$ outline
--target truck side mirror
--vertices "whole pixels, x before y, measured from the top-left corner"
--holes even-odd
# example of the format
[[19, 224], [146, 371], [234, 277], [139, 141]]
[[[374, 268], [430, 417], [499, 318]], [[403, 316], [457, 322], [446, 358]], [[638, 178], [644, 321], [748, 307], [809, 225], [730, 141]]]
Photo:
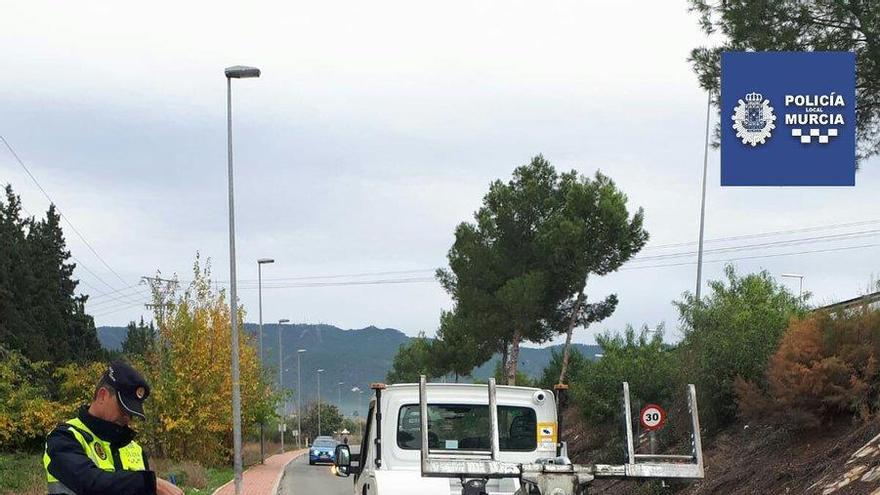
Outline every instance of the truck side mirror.
[[335, 457], [334, 464], [336, 468], [335, 471], [336, 475], [340, 477], [347, 477], [350, 475], [351, 461], [351, 453], [348, 445], [344, 444], [336, 445], [335, 452]]

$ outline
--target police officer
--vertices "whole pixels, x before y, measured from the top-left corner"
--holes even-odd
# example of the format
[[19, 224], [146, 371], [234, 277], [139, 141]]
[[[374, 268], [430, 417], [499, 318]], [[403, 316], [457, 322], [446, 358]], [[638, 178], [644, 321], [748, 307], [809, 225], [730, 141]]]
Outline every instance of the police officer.
[[183, 491], [169, 482], [159, 478], [150, 470], [147, 457], [139, 444], [134, 441], [135, 432], [128, 426], [133, 416], [145, 419], [143, 403], [150, 393], [149, 386], [141, 375], [129, 365], [120, 361], [113, 361], [98, 382], [91, 404], [82, 406], [76, 417], [56, 427], [47, 437], [44, 459], [49, 494], [86, 495], [124, 494], [129, 495], [183, 495]]

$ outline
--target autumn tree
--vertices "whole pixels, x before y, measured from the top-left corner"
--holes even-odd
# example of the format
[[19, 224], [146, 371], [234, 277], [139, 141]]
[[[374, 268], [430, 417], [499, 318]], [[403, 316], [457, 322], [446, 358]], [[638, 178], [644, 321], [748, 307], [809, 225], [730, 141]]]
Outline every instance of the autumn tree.
[[779, 348], [770, 359], [765, 383], [738, 378], [735, 387], [740, 414], [751, 420], [782, 423], [798, 427], [816, 427], [837, 417], [848, 415], [867, 419], [877, 412], [880, 395], [880, 355], [880, 310], [841, 311], [834, 314], [815, 313], [804, 319], [793, 319], [783, 335]]
[[736, 1], [716, 0], [689, 0], [690, 10], [698, 12], [700, 25], [706, 34], [721, 33], [723, 41], [719, 46], [695, 48], [691, 53], [690, 59], [702, 87], [716, 94], [720, 91], [720, 56], [723, 51], [849, 51], [856, 53], [858, 61], [856, 69], [856, 119], [859, 158], [864, 159], [880, 153], [880, 4], [872, 0], [822, 0], [805, 2], [798, 0], [740, 0]]
[[[231, 330], [230, 309], [225, 290], [215, 290], [210, 278], [210, 261], [203, 265], [198, 257], [193, 266], [193, 280], [182, 292], [162, 295], [162, 301], [156, 300], [159, 343], [146, 356], [143, 366], [152, 388], [148, 409], [148, 420], [145, 425], [146, 437], [156, 451], [172, 458], [200, 458], [210, 463], [228, 459], [232, 448], [232, 427]], [[268, 379], [261, 369], [253, 336], [243, 332], [240, 336], [240, 381], [243, 425], [255, 425], [274, 413], [278, 397], [272, 394]], [[242, 307], [238, 313], [242, 327], [244, 312]]]

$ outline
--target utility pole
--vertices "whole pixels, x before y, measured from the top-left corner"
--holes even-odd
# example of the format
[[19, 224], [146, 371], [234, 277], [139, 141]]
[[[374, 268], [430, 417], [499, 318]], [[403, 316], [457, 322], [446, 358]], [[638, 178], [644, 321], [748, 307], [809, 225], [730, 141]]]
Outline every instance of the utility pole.
[[302, 448], [302, 439], [303, 435], [301, 417], [302, 419], [302, 396], [301, 373], [301, 367], [300, 358], [302, 354], [306, 352], [306, 349], [297, 349], [297, 378], [298, 382], [297, 387], [297, 418], [298, 436], [297, 434], [298, 442], [298, 448]]
[[280, 431], [281, 452], [284, 453], [284, 431], [286, 427], [284, 400], [283, 377], [283, 358], [282, 335], [283, 324], [290, 321], [287, 319], [280, 319], [278, 327], [278, 352], [279, 374], [279, 392], [282, 398], [281, 410], [280, 412], [281, 424], [279, 425]]
[[324, 369], [317, 369], [317, 402], [318, 408], [317, 406], [318, 420], [318, 436], [321, 436], [322, 432], [321, 427], [321, 409], [320, 386], [320, 376], [324, 371]]
[[704, 233], [705, 209], [707, 170], [708, 151], [709, 141], [709, 129], [711, 102], [711, 91], [709, 91], [708, 96], [706, 116], [706, 124], [704, 154], [704, 163], [702, 181], [702, 188], [701, 205], [700, 222], [698, 254], [697, 269], [697, 276], [695, 296], [698, 304], [701, 302], [701, 284], [703, 251]]
[[[274, 263], [274, 259], [265, 258], [257, 259], [258, 269], [258, 290], [259, 312], [259, 360], [261, 372], [263, 368], [263, 328], [262, 314], [261, 281], [261, 268], [263, 264]], [[261, 418], [260, 425], [260, 463], [263, 464], [265, 455], [264, 428], [264, 422]]]
[[176, 279], [167, 279], [159, 277], [152, 277], [142, 276], [142, 283], [146, 283], [149, 287], [154, 303], [145, 304], [145, 308], [155, 310], [155, 315], [157, 320], [158, 334], [158, 338], [162, 341], [163, 330], [166, 322], [165, 315], [165, 310], [174, 305], [167, 300], [175, 295], [177, 290], [179, 283]]
[[234, 214], [234, 180], [233, 167], [232, 124], [232, 79], [251, 78], [259, 77], [261, 72], [258, 68], [242, 66], [227, 67], [224, 72], [227, 80], [227, 145], [228, 167], [228, 196], [230, 279], [230, 308], [231, 330], [231, 362], [232, 400], [233, 426], [234, 480], [234, 495], [240, 495], [242, 486], [241, 398], [240, 391], [238, 307], [236, 271]]

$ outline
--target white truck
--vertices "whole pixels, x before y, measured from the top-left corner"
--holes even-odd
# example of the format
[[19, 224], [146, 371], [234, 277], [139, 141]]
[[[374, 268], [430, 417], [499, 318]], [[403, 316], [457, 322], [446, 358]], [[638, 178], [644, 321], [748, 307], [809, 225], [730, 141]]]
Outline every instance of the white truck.
[[370, 404], [359, 454], [352, 454], [347, 445], [337, 445], [334, 470], [337, 476], [354, 478], [353, 495], [566, 495], [585, 494], [589, 483], [596, 478], [701, 479], [704, 471], [694, 387], [689, 385], [688, 390], [693, 430], [692, 455], [664, 455], [636, 454], [634, 449], [628, 385], [623, 383], [623, 408], [626, 419], [627, 463], [620, 465], [574, 465], [568, 460], [565, 443], [558, 437], [561, 426], [557, 411], [559, 401], [564, 401], [565, 385], [556, 385], [556, 392], [527, 387], [497, 386], [492, 378], [487, 385], [438, 383], [427, 384], [424, 375], [418, 384], [372, 385], [375, 395]]

